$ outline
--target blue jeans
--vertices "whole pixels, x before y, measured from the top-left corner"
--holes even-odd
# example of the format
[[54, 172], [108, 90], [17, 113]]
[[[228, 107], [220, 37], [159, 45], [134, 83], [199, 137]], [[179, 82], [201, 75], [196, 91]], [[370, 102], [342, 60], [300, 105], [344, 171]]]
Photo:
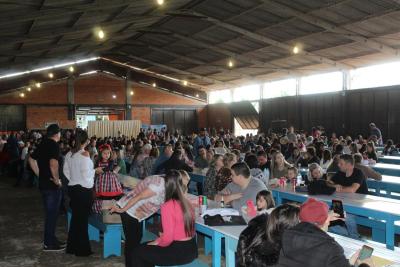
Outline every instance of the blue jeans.
[[62, 195], [61, 189], [54, 190], [41, 190], [41, 194], [42, 196], [45, 214], [44, 235], [44, 246], [56, 246], [58, 243], [55, 233], [57, 222], [57, 218], [59, 214], [60, 207]]
[[360, 239], [360, 236], [358, 232], [357, 225], [355, 218], [357, 218], [355, 216], [351, 214], [347, 214], [346, 216], [345, 223], [346, 227], [337, 225], [338, 226], [335, 226], [329, 227], [329, 232], [348, 237], [355, 239]]

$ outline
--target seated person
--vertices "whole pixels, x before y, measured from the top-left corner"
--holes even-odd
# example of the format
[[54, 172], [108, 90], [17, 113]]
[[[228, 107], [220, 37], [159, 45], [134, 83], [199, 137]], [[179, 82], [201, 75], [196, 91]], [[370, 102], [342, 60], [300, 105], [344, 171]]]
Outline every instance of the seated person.
[[378, 161], [374, 143], [372, 142], [368, 142], [367, 145], [367, 152], [366, 150], [368, 157], [368, 159], [373, 161], [376, 162]]
[[283, 154], [280, 152], [276, 152], [272, 154], [271, 166], [271, 170], [269, 184], [273, 184], [274, 185], [278, 184], [278, 179], [282, 177], [286, 177], [288, 172], [288, 168], [292, 166], [285, 160]]
[[259, 168], [258, 163], [257, 156], [254, 154], [250, 153], [245, 157], [245, 161], [248, 166], [249, 166], [251, 175], [254, 178], [260, 179], [261, 181], [267, 185], [268, 185], [268, 177], [265, 177], [263, 171]]
[[371, 178], [377, 180], [382, 180], [382, 176], [381, 174], [377, 172], [369, 166], [365, 165], [362, 164], [363, 158], [361, 154], [359, 153], [353, 155], [355, 163], [355, 168], [360, 169], [363, 173], [366, 178]]
[[329, 180], [334, 184], [336, 188], [336, 192], [338, 192], [368, 194], [368, 189], [365, 176], [360, 169], [355, 168], [354, 163], [355, 165], [354, 159], [352, 155], [345, 154], [340, 156], [339, 161], [339, 167], [340, 171], [339, 171]]
[[194, 162], [194, 166], [201, 169], [207, 168], [209, 167], [209, 163], [207, 159], [207, 153], [206, 149], [202, 146], [199, 146], [198, 152], [198, 156], [195, 158]]
[[385, 155], [397, 155], [399, 151], [397, 149], [394, 145], [394, 144], [392, 139], [388, 139], [386, 144], [383, 150], [382, 154]]
[[336, 190], [336, 189], [332, 184], [328, 182], [325, 174], [323, 174], [323, 170], [318, 164], [314, 163], [309, 166], [308, 176], [308, 182], [307, 190], [310, 195], [315, 195], [320, 194], [329, 195], [333, 194]]
[[251, 177], [249, 168], [246, 163], [236, 163], [231, 167], [232, 173], [232, 182], [228, 184], [225, 188], [216, 195], [215, 201], [219, 203], [223, 199], [226, 204], [230, 204], [232, 207], [240, 212], [242, 211], [242, 207], [246, 205], [247, 200], [251, 200], [256, 204], [256, 199], [257, 193], [263, 190], [266, 190], [267, 188], [261, 180]]
[[340, 154], [341, 156], [343, 153], [343, 146], [339, 144], [337, 144], [334, 148], [333, 159], [332, 163], [328, 166], [327, 171], [327, 173], [331, 173], [339, 171], [339, 166], [338, 166]]
[[257, 210], [258, 214], [265, 214], [263, 213], [271, 214], [271, 213], [275, 207], [275, 202], [271, 192], [267, 190], [263, 190], [258, 193], [256, 197], [256, 202]]
[[262, 170], [265, 177], [269, 178], [270, 174], [270, 161], [268, 161], [268, 157], [265, 151], [259, 151], [257, 154], [258, 165], [261, 170]]
[[265, 214], [258, 216], [249, 222], [248, 226], [240, 235], [237, 249], [236, 260], [236, 266], [242, 267], [253, 266], [261, 267], [266, 266], [275, 266], [278, 260], [281, 247], [281, 242], [282, 234], [288, 229], [298, 224], [299, 222], [299, 207], [292, 204], [284, 204], [274, 209], [270, 215]]
[[301, 158], [299, 159], [298, 164], [300, 164], [301, 167], [308, 167], [309, 164], [315, 163], [319, 163], [320, 161], [320, 159], [316, 156], [316, 152], [315, 148], [311, 146], [307, 148], [307, 152], [303, 154]]
[[292, 182], [293, 180], [297, 180], [296, 181], [297, 184], [298, 169], [295, 167], [293, 166], [288, 168], [288, 173], [286, 177], [288, 181], [288, 182]]
[[[331, 220], [338, 215], [336, 214], [329, 216], [328, 210], [328, 206], [323, 202], [311, 198], [301, 205], [299, 215], [300, 223], [293, 227], [284, 231], [282, 238], [282, 247], [279, 258], [278, 267], [291, 267], [296, 266], [319, 267], [350, 267], [357, 263], [357, 266], [362, 263], [366, 264], [372, 262], [370, 258], [362, 262], [356, 261], [358, 254], [356, 252], [350, 260], [346, 259], [343, 249], [333, 238], [326, 233]], [[366, 266], [374, 266], [372, 265], [363, 265]]]

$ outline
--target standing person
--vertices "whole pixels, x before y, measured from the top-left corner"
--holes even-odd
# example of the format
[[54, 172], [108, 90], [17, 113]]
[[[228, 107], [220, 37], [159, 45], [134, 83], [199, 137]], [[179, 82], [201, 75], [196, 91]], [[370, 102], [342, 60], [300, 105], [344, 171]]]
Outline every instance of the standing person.
[[209, 136], [208, 137], [206, 128], [201, 128], [203, 129], [200, 129], [199, 135], [195, 138], [194, 143], [194, 153], [196, 157], [198, 154], [198, 149], [201, 145], [202, 146], [205, 148], [206, 148], [211, 145], [211, 142]]
[[292, 143], [296, 144], [297, 142], [297, 136], [294, 131], [294, 127], [292, 126], [290, 126], [289, 129], [289, 134], [288, 132], [287, 137], [290, 143]]
[[60, 251], [65, 249], [65, 243], [60, 242], [56, 237], [55, 233], [57, 221], [59, 213], [62, 195], [61, 186], [62, 186], [59, 174], [59, 163], [60, 151], [58, 143], [60, 140], [61, 135], [59, 126], [57, 124], [53, 124], [47, 127], [47, 137], [43, 139], [37, 148], [33, 153], [29, 159], [30, 165], [36, 176], [39, 176], [39, 189], [41, 193], [45, 212], [44, 237], [44, 242], [43, 251]]
[[88, 220], [93, 202], [93, 189], [95, 172], [99, 173], [103, 170], [100, 166], [97, 170], [94, 169], [94, 165], [90, 157], [90, 153], [84, 149], [89, 142], [87, 133], [83, 130], [77, 129], [75, 140], [75, 147], [65, 156], [65, 160], [63, 170], [65, 176], [68, 181], [68, 194], [70, 198], [70, 206], [72, 213], [68, 235], [66, 253], [78, 256], [88, 256], [92, 254], [88, 233]]
[[110, 210], [111, 213], [120, 213], [122, 223], [125, 236], [125, 263], [126, 267], [130, 267], [134, 266], [134, 259], [133, 254], [134, 248], [139, 245], [142, 237], [142, 222], [159, 210], [165, 198], [165, 186], [164, 177], [156, 175], [147, 177], [138, 183], [135, 188], [117, 202]]
[[133, 267], [148, 267], [157, 265], [166, 266], [182, 265], [192, 262], [198, 255], [198, 250], [196, 242], [194, 224], [194, 211], [188, 200], [185, 198], [182, 186], [182, 178], [179, 172], [175, 170], [170, 170], [165, 177], [165, 202], [161, 207], [161, 220], [163, 232], [158, 239], [148, 243], [137, 246], [133, 252]]
[[377, 140], [377, 144], [380, 146], [383, 146], [383, 140], [382, 136], [381, 131], [380, 129], [376, 127], [375, 123], [371, 122], [369, 125], [370, 129], [370, 140], [372, 136], [376, 136]]

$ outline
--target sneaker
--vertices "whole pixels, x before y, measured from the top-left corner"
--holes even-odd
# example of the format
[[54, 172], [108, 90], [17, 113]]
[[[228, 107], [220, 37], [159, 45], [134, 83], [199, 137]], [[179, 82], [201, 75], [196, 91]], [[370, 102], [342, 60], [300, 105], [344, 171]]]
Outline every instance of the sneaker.
[[61, 247], [60, 245], [52, 246], [48, 246], [44, 245], [43, 247], [43, 251], [46, 252], [57, 252], [65, 250], [65, 247]]

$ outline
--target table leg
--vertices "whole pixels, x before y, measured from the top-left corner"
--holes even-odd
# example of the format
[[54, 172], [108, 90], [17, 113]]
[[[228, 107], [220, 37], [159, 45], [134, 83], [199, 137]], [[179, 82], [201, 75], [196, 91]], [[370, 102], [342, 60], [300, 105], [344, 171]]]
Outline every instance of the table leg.
[[391, 217], [386, 220], [386, 247], [389, 249], [394, 250], [394, 239], [395, 233], [394, 228], [395, 224], [394, 223], [394, 219]]
[[225, 236], [225, 255], [226, 267], [235, 267], [235, 254], [238, 242], [232, 238], [227, 236]]
[[213, 231], [212, 236], [212, 267], [220, 267], [221, 265], [221, 242], [222, 236], [219, 232], [215, 231]]

